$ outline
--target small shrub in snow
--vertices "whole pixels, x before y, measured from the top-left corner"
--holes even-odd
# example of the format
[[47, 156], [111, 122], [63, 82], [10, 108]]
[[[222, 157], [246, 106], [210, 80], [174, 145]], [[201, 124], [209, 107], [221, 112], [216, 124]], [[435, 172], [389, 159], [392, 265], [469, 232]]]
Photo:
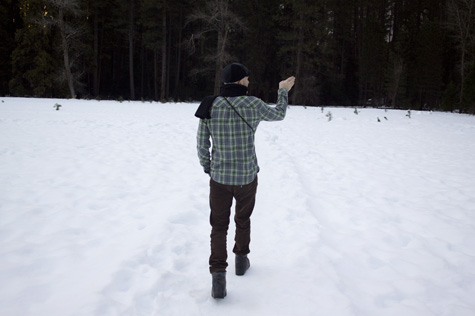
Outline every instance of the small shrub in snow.
[[405, 115], [409, 118], [411, 118], [411, 110], [408, 110], [408, 113]]
[[63, 106], [57, 103], [54, 105], [54, 108], [56, 108], [57, 112], [61, 106], [62, 107]]
[[329, 111], [326, 115], [326, 116], [328, 119], [328, 121], [331, 121], [332, 119], [332, 113]]
[[356, 107], [355, 108], [354, 112], [357, 116], [359, 113]]

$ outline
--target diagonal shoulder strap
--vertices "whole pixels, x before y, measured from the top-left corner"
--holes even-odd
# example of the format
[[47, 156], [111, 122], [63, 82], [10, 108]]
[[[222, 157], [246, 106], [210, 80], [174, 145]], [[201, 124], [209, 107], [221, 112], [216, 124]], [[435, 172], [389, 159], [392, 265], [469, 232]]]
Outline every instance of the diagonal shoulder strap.
[[241, 115], [232, 104], [226, 97], [223, 97], [228, 103], [234, 111], [248, 126], [254, 133], [255, 131], [252, 127]]

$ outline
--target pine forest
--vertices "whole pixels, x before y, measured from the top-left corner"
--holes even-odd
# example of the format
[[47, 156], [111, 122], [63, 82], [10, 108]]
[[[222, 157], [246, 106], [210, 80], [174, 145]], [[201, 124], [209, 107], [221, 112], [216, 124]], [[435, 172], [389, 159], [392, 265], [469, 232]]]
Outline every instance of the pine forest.
[[226, 0], [3, 0], [0, 5], [0, 96], [159, 101], [198, 101], [207, 95], [218, 94], [220, 85], [220, 69], [229, 62], [244, 63], [251, 71], [249, 93], [269, 102], [275, 102], [278, 81], [295, 74], [297, 82], [290, 96], [291, 104], [313, 106], [364, 106], [422, 110], [456, 111], [475, 114], [475, 0]]

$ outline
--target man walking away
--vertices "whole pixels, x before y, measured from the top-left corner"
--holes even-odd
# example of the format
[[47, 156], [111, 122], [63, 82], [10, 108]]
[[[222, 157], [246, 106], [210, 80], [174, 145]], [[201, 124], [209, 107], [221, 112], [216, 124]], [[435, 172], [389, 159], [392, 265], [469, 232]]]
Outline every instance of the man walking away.
[[227, 235], [233, 198], [236, 202], [234, 218], [236, 227], [233, 252], [235, 253], [235, 275], [244, 275], [251, 265], [248, 257], [250, 240], [250, 218], [254, 208], [258, 181], [257, 174], [259, 170], [255, 149], [255, 133], [260, 121], [279, 121], [285, 118], [288, 102], [288, 94], [295, 82], [295, 76], [279, 82], [277, 105], [272, 107], [256, 97], [247, 95], [250, 72], [244, 65], [237, 63], [232, 63], [223, 68], [222, 73], [223, 84], [219, 96], [210, 96], [203, 99], [195, 115], [200, 118], [197, 136], [197, 147], [200, 163], [204, 170], [210, 177], [210, 190], [209, 201], [210, 205], [211, 243], [211, 254], [209, 260], [209, 268], [212, 275], [212, 296], [217, 299], [226, 297]]

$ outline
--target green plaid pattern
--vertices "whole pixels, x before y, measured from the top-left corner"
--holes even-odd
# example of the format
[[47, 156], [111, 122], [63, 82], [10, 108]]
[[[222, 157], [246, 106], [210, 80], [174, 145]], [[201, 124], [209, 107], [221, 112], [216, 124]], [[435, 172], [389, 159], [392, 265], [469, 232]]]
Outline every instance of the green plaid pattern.
[[[213, 180], [219, 183], [229, 185], [245, 185], [253, 181], [259, 170], [254, 143], [255, 137], [254, 133], [249, 127], [233, 110], [223, 97], [217, 97], [214, 102], [211, 111], [211, 119], [200, 119], [197, 136], [197, 147], [200, 163], [206, 172], [210, 174]], [[279, 89], [277, 105], [272, 107], [256, 97], [248, 96], [226, 97], [232, 104], [242, 117], [256, 130], [260, 121], [279, 121], [284, 119], [288, 103], [288, 92], [284, 89]], [[211, 156], [210, 154], [211, 142], [212, 143]]]

